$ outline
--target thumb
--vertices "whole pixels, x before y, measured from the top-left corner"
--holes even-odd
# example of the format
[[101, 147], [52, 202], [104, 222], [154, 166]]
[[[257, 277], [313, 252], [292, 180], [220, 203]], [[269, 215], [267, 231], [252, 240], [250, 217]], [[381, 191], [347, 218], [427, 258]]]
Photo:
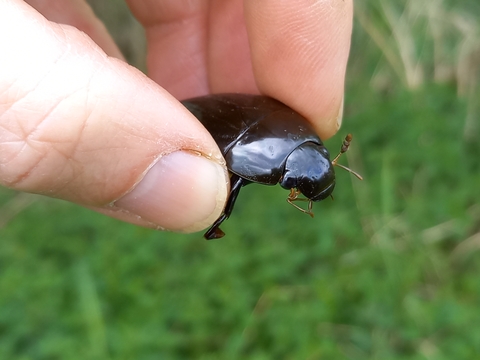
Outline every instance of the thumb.
[[84, 34], [72, 27], [50, 23], [22, 1], [0, 2], [0, 46], [2, 53], [0, 60], [0, 184], [17, 190], [37, 193], [72, 201], [123, 220], [146, 226], [184, 232], [200, 230], [210, 224], [220, 215], [226, 199], [228, 178], [221, 154], [211, 136], [179, 102], [137, 70], [121, 61], [107, 56]]

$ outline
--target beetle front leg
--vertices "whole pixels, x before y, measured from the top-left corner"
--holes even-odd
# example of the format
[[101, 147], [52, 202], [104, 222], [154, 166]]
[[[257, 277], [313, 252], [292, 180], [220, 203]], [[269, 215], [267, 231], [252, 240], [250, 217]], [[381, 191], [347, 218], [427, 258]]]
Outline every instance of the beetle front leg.
[[[313, 204], [312, 200], [305, 198], [301, 198], [297, 197], [302, 193], [298, 190], [293, 188], [291, 190], [290, 188], [290, 193], [286, 200], [290, 204], [300, 211], [309, 215], [313, 218], [314, 217], [314, 213], [312, 212], [312, 208]], [[307, 209], [304, 209], [299, 206], [292, 201], [309, 201]]]
[[205, 239], [209, 240], [222, 238], [225, 234], [219, 227], [223, 221], [229, 218], [233, 210], [235, 202], [242, 186], [246, 184], [244, 179], [233, 173], [230, 179], [231, 184], [231, 188], [229, 196], [224, 210], [222, 214], [207, 231], [204, 235]]

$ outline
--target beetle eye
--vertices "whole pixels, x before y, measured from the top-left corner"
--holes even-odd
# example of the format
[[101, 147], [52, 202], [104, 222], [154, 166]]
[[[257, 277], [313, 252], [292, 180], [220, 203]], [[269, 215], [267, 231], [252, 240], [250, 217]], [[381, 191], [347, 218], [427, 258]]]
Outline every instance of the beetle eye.
[[318, 151], [327, 159], [330, 159], [330, 155], [329, 152], [326, 147], [322, 146], [320, 146]]

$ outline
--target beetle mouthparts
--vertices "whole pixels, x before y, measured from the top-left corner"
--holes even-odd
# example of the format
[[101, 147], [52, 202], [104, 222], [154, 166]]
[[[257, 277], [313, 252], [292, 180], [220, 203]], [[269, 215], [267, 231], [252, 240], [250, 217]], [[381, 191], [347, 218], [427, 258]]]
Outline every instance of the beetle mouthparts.
[[[292, 188], [286, 200], [286, 201], [300, 211], [311, 216], [312, 218], [314, 217], [314, 213], [312, 212], [312, 208], [313, 204], [312, 200], [307, 198], [301, 198], [297, 196], [301, 195], [301, 193], [298, 189]], [[303, 208], [294, 203], [294, 201], [308, 201], [308, 204], [307, 209], [303, 209]]]

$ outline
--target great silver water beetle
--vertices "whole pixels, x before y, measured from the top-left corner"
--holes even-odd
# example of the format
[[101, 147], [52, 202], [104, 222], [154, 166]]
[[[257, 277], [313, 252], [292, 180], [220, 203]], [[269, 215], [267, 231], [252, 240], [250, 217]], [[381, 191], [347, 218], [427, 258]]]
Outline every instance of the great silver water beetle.
[[[360, 175], [337, 163], [338, 157], [348, 149], [351, 139], [350, 133], [345, 139], [339, 154], [331, 162], [329, 153], [309, 122], [298, 113], [282, 103], [266, 96], [241, 94], [214, 94], [182, 101], [183, 105], [205, 126], [217, 143], [225, 159], [230, 173], [231, 189], [224, 211], [204, 235], [207, 240], [220, 238], [226, 235], [219, 227], [231, 214], [240, 189], [247, 184], [256, 183], [267, 185], [274, 185], [278, 183], [284, 188], [291, 191], [286, 200], [301, 211], [313, 217], [312, 202], [323, 200], [331, 195], [335, 186], [335, 174], [333, 166], [339, 166], [351, 172], [361, 179]], [[293, 201], [308, 201], [307, 209], [302, 208]]]

